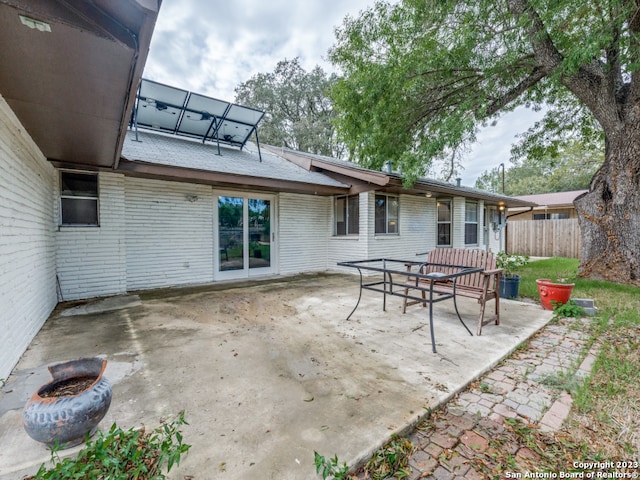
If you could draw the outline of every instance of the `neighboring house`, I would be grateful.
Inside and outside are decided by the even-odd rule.
[[[7,376],[58,301],[113,295],[143,289],[199,284],[235,279],[335,269],[338,261],[380,257],[413,258],[416,253],[447,247],[500,249],[499,221],[504,208],[534,205],[529,202],[424,178],[407,190],[398,174],[364,169],[348,162],[248,142],[263,113],[151,82],[139,82],[159,4],[147,1],[125,0],[118,2],[95,1],[80,16],[63,3],[48,2],[10,6],[0,2],[0,39],[20,52],[3,50],[3,68],[0,74],[0,307],[0,379]],[[163,102],[143,92],[169,95]]]
[[[521,196],[515,197],[523,201],[532,202],[539,205],[534,207],[510,207],[508,211],[508,220],[506,250],[510,253],[544,257],[555,256],[573,258],[580,258],[581,250],[581,239],[578,218],[573,202],[578,196],[586,192],[586,190]],[[548,220],[543,222],[538,220]]]
[[[587,192],[587,190],[574,191],[540,194],[517,196],[513,198],[539,205],[535,207],[510,207],[508,211],[508,217],[509,221],[559,219],[577,218],[577,214],[573,202],[575,198],[582,194]]]

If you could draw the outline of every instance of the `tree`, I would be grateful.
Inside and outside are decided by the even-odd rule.
[[[344,75],[333,90],[338,130],[349,148],[374,167],[386,158],[399,159],[409,183],[424,170],[424,165],[437,154],[474,140],[479,127],[496,120],[500,114],[522,105],[549,109],[537,132],[530,134],[524,148],[540,157],[569,139],[605,144],[605,160],[590,182],[588,193],[575,200],[583,239],[580,275],[640,285],[640,211],[640,81],[638,77],[640,36],[640,8],[636,0],[600,0],[589,2],[577,0],[405,0],[398,4],[377,3],[357,18],[347,17],[336,33],[337,41],[330,53],[331,60],[342,69]]]
[[[306,72],[300,65],[298,57],[292,60],[285,60],[278,62],[273,73],[258,73],[245,82],[236,87],[236,102],[265,111],[265,117],[259,128],[259,137],[262,142],[277,146],[282,146],[311,153],[340,157],[344,147],[337,142],[335,129],[332,123],[333,112],[331,100],[328,95],[328,89],[336,80],[335,74],[328,77],[318,65],[310,72]]]
[[[601,149],[594,149],[579,142],[573,141],[559,147],[557,154],[553,155],[549,152],[542,157],[530,156],[522,159],[512,158],[513,166],[505,170],[505,194],[510,196],[569,191],[587,189],[591,179],[602,163],[604,155]],[[496,192],[501,192],[502,175],[499,167],[480,175],[476,181],[475,188]]]

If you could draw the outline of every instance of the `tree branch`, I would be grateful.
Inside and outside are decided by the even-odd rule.
[[[526,78],[499,98],[492,102],[487,109],[486,116],[492,116],[532,87],[546,76],[547,76],[547,72],[538,67],[535,67]]]
[[[618,107],[615,96],[615,91],[606,89],[604,72],[602,66],[598,67],[592,63],[580,67],[575,73],[560,75],[560,82],[580,100],[585,104],[605,130],[614,130],[619,123]],[[538,12],[533,8],[528,0],[508,0],[508,6],[514,16],[520,20],[529,21],[528,33],[536,62],[547,76],[562,67],[564,58],[554,44]]]
[[[550,73],[561,65],[563,60],[563,56],[556,48],[548,32],[537,11],[530,5],[528,0],[508,0],[508,8],[517,19],[527,19],[531,22],[528,31],[528,35],[531,42],[535,60],[539,66],[544,69],[546,74]]]

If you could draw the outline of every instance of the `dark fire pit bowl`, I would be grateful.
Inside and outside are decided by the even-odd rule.
[[[23,413],[23,426],[30,437],[49,446],[53,446],[57,443],[62,448],[68,448],[83,442],[86,436],[94,433],[99,423],[104,417],[110,406],[112,395],[112,389],[107,377],[102,377],[108,361],[100,358],[83,358],[48,366],[53,380],[39,388],[25,406]]]

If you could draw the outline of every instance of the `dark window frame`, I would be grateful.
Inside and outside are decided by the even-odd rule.
[[[96,172],[61,170],[59,178],[60,184],[60,211],[59,218],[60,226],[65,227],[100,227],[100,189],[99,174]],[[86,209],[86,206],[95,202],[95,208]],[[79,221],[76,217],[85,215],[84,221]],[[83,183],[84,179],[84,191],[79,188]],[[93,182],[89,179],[95,179],[95,188],[93,188]],[[68,208],[65,214],[65,204]],[[92,186],[87,190],[86,186]],[[81,204],[85,204],[83,208]]]
[[[533,213],[533,220],[553,220],[570,219],[571,217],[570,212],[550,212],[546,213]]]
[[[359,194],[353,195],[341,195],[335,197],[334,206],[334,236],[339,237],[355,236],[359,235],[359,220],[360,215],[359,206]],[[340,201],[344,201],[344,208],[339,209]]]
[[[479,245],[479,202],[471,200],[467,200],[465,203],[465,245]],[[473,205],[475,212],[475,221],[470,221],[468,215],[467,216],[469,205]]]
[[[453,203],[452,199],[447,198],[443,199],[437,199],[436,204],[436,220],[437,226],[436,237],[436,245],[439,247],[451,247],[453,244],[452,232],[453,218]],[[448,205],[448,210],[449,216],[448,220],[440,220],[440,207],[445,204]],[[448,242],[442,241],[448,238]]]
[[[376,193],[374,197],[374,235],[399,235],[399,217],[400,215],[399,196],[397,195],[382,193]],[[395,218],[391,218],[389,213],[390,199],[396,200],[396,207]],[[383,201],[384,212],[382,213],[378,203],[379,199]]]

